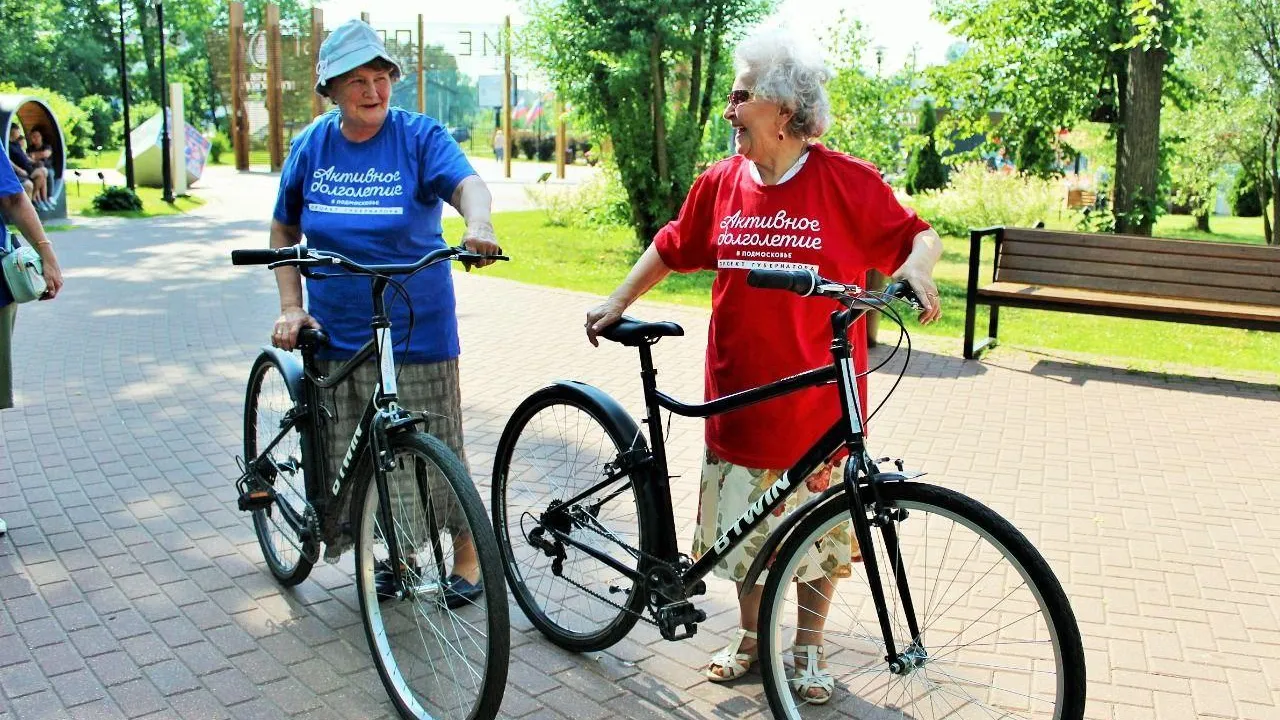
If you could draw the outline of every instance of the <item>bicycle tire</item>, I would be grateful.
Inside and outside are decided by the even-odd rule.
[[[263,352],[257,359],[251,369],[247,385],[244,418],[244,455],[246,464],[254,462],[259,458],[259,449],[272,441],[280,431],[285,415],[299,406],[301,399],[296,397],[277,358],[272,353]],[[252,513],[254,527],[268,567],[279,583],[286,587],[295,585],[308,578],[318,551],[318,539],[298,533],[280,516],[273,505]],[[302,517],[308,507],[305,472],[306,428],[296,423],[272,450],[266,464],[272,469],[268,480],[276,494],[275,503],[288,503],[298,518]]]
[[[532,526],[552,502],[566,500],[603,479],[603,464],[614,460],[641,437],[633,422],[630,428],[604,405],[577,386],[553,385],[532,394],[514,411],[499,441],[493,472],[492,513],[510,589],[530,622],[555,645],[576,652],[598,651],[614,645],[634,627],[645,605],[644,589],[615,570],[570,545],[559,544],[564,549],[563,574],[555,574],[553,558],[529,543]],[[609,500],[606,529],[631,547],[648,552],[651,514],[633,482],[630,489]],[[606,536],[575,523],[568,535],[604,551],[627,566],[642,573],[647,563],[609,541],[594,542]],[[572,583],[586,586],[597,598]],[[600,521],[601,508],[596,508],[595,521]],[[610,487],[620,488],[623,480]]]
[[[977,501],[949,489],[927,484],[888,482],[878,486],[886,507],[907,510],[906,519],[896,518],[900,567],[905,568],[920,628],[924,657],[907,674],[891,674],[864,564],[851,564],[852,578],[839,581],[830,594],[824,639],[827,663],[838,683],[831,703],[876,717],[929,718],[1019,718],[1079,720],[1083,717],[1086,693],[1084,656],[1078,627],[1067,597],[1047,562],[1025,537],[1005,519]],[[800,608],[799,584],[793,581],[810,548],[850,519],[843,496],[818,507],[799,523],[778,554],[765,583],[760,612],[760,654],[768,702],[775,718],[811,717],[828,711],[802,701],[788,685],[784,639],[793,610]],[[898,653],[911,641],[883,531],[872,526],[874,548]],[[966,574],[951,565],[957,558],[980,561]],[[842,596],[854,602],[839,614],[830,609]],[[937,617],[954,610],[957,620]],[[805,602],[818,602],[821,588]],[[939,550],[928,543],[935,540],[946,544]],[[838,633],[830,624],[839,619]],[[1012,686],[994,687],[1008,680]]]
[[[391,526],[396,528],[403,559],[411,546],[413,591],[380,602],[376,578],[379,554],[386,560],[385,529],[378,519],[381,503],[371,464],[363,462],[352,505],[356,518],[356,585],[366,637],[383,685],[402,718],[441,720],[459,718],[488,720],[497,716],[506,683],[510,649],[509,613],[499,551],[478,491],[457,456],[439,439],[420,431],[395,434],[388,440],[395,468],[387,477]],[[446,554],[455,551],[455,540],[469,534],[478,559],[483,593],[457,607],[449,607]]]

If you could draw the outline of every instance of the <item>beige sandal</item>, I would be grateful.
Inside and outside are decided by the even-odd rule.
[[[756,632],[740,629],[731,644],[712,657],[704,672],[704,676],[711,682],[726,682],[740,678],[747,673],[756,658],[753,654],[739,652],[743,640],[749,638],[754,640],[758,638]]]
[[[819,645],[795,645],[792,649],[792,654],[796,664],[794,677],[789,682],[793,690],[801,701],[814,705],[823,705],[830,701],[835,687],[835,681],[828,669],[818,667],[824,656],[824,647]],[[805,660],[805,667],[801,669],[798,662],[802,656]]]

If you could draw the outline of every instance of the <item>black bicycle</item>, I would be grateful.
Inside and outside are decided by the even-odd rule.
[[[397,373],[386,297],[388,287],[401,288],[393,276],[407,276],[436,263],[450,260],[475,261],[483,257],[455,247],[437,250],[409,265],[360,265],[339,254],[297,247],[232,251],[232,262],[238,265],[297,266],[312,281],[350,274],[370,276],[373,302],[372,339],[327,378],[317,373],[316,353],[329,342],[323,330],[303,329],[297,337],[303,360],[273,347],[264,348],[251,368],[245,406],[244,473],[237,483],[240,510],[250,511],[266,563],[279,582],[288,587],[305,580],[318,557],[321,541],[341,543],[339,533],[349,530],[354,537],[357,591],[367,638],[382,682],[402,718],[496,718],[505,686],[509,656],[509,612],[496,540],[480,497],[460,460],[444,443],[426,431],[423,418],[397,405]],[[369,361],[376,362],[380,374],[335,477],[328,468],[324,427],[331,419],[321,397]],[[479,559],[481,593],[457,593],[449,579],[454,551],[469,544]],[[317,273],[316,268],[342,269],[346,273]]]
[[[702,404],[684,404],[658,390],[650,348],[659,338],[684,334],[674,322],[646,323],[624,318],[603,332],[601,337],[639,349],[648,436],[614,399],[592,386],[574,381],[557,382],[534,393],[517,408],[501,436],[493,473],[493,515],[510,588],[531,622],[553,643],[575,651],[601,650],[620,640],[641,619],[654,624],[668,641],[692,636],[705,616],[689,599],[706,591],[703,579],[727,552],[738,545],[825,461],[847,450],[844,478],[791,513],[764,541],[742,586],[749,589],[767,571],[759,619],[759,650],[768,700],[774,717],[1017,718],[1080,720],[1085,707],[1085,666],[1080,634],[1066,595],[1044,558],[1018,530],[984,505],[953,490],[916,481],[920,474],[886,468],[868,453],[847,332],[857,319],[872,309],[903,325],[890,300],[900,298],[920,307],[909,287],[898,283],[877,294],[804,272],[751,270],[746,281],[751,285],[836,300],[841,304],[831,315],[833,364]],[[678,550],[660,411],[703,418],[813,386],[836,383],[843,416],[786,472],[760,492],[735,524],[696,562]],[[830,703],[819,708],[789,691],[796,664],[785,649],[799,631],[822,634],[826,666],[837,682]],[[832,583],[823,573],[802,575],[798,567],[817,564],[821,541],[850,530],[863,568],[851,563],[851,578]],[[794,648],[805,670],[817,657]]]

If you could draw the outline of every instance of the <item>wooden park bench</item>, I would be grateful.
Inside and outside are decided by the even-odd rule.
[[[969,360],[996,343],[1000,307],[1016,307],[1263,330],[1280,331],[1280,246],[1270,246],[1016,228],[992,228],[972,231],[966,307],[964,357]],[[995,236],[993,282],[978,287],[983,237]],[[975,345],[975,325],[977,305],[990,305],[989,335]]]

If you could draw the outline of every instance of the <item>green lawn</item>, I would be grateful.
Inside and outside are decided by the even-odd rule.
[[[109,216],[139,218],[179,214],[204,204],[204,200],[193,196],[179,196],[172,205],[162,201],[162,190],[157,188],[137,187],[136,191],[143,202],[143,210],[119,213],[101,213],[93,207],[92,200],[101,190],[101,185],[97,182],[91,183],[83,182],[78,195],[73,181],[68,186],[68,213],[73,220],[76,216],[89,217],[100,217]]]
[[[1000,340],[1007,346],[1085,353],[1125,358],[1133,368],[1158,369],[1167,364],[1215,367],[1247,371],[1280,372],[1280,333],[1271,333],[1007,308],[1001,310]],[[637,244],[630,229],[588,230],[547,226],[540,211],[498,213],[493,220],[504,250],[512,256],[512,262],[493,265],[485,273],[529,283],[607,294],[623,279],[638,255]],[[944,319],[928,328],[909,327],[915,333],[955,338],[957,352],[963,332],[969,242],[966,238],[948,237],[944,239],[944,255],[935,273],[943,303]],[[1157,226],[1157,235],[1262,243],[1260,218],[1213,218],[1211,225],[1217,233],[1209,237],[1187,231],[1195,222],[1187,216],[1167,216]],[[708,307],[713,273],[705,272],[671,276],[648,294],[647,299]],[[445,237],[454,243],[460,238],[463,223],[456,218],[445,221]],[[985,327],[986,310],[979,310],[979,327]],[[882,337],[887,340],[890,330],[882,323]]]

